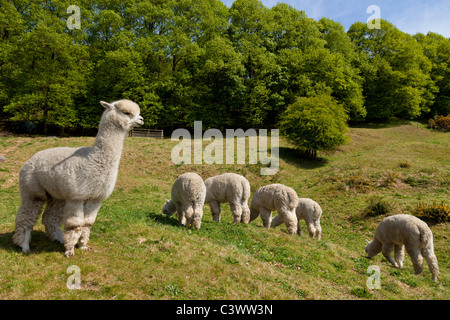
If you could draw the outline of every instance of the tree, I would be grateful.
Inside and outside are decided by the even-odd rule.
[[[364,88],[365,104],[367,111],[367,118],[371,120],[386,120],[392,117],[397,117],[410,119],[419,117],[422,113],[427,112],[432,104],[437,89],[430,76],[431,63],[423,53],[421,46],[415,41],[413,37],[399,30],[393,25],[385,20],[381,20],[381,29],[370,29],[363,23],[359,22],[352,25],[347,33],[356,46],[367,58],[368,63],[360,64],[364,80]]]
[[[327,95],[320,95],[313,97],[299,97],[296,102],[290,105],[283,114],[280,121],[280,132],[299,148],[304,150],[315,159],[318,150],[330,149],[338,145],[344,144],[347,140],[346,133],[348,129],[347,124],[348,117],[345,112],[344,107],[333,98]]]
[[[22,8],[22,15],[29,17],[25,22],[28,30],[18,37],[16,49],[13,53],[14,57],[13,63],[16,71],[14,75],[8,79],[10,102],[4,106],[4,110],[12,115],[11,120],[25,120],[41,122],[45,135],[49,124],[61,127],[74,127],[77,123],[77,119],[74,98],[82,92],[86,83],[88,56],[84,46],[74,43],[70,35],[66,32],[67,28],[61,17],[65,12],[65,4],[56,1],[52,3],[36,4],[32,3]],[[55,13],[60,13],[59,17]]]
[[[432,67],[431,66],[430,76],[437,88],[437,92],[435,92],[435,98],[433,103],[430,107],[429,116],[444,115],[444,116],[450,114],[450,39],[446,38],[441,35],[431,32],[426,35],[419,33],[413,36],[416,41],[422,46],[424,55],[430,60]]]

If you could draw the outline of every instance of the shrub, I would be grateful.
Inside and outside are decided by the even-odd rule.
[[[344,144],[347,140],[345,133],[348,131],[347,122],[348,117],[343,106],[330,96],[326,95],[320,95],[313,97],[299,97],[296,102],[290,105],[282,115],[280,122],[280,131],[292,142],[299,148],[304,150],[315,159],[317,150],[330,149],[338,145]]]
[[[368,298],[372,297],[372,295],[366,288],[360,287],[354,287],[356,288],[352,288],[350,292],[351,294],[356,296],[359,298]]]
[[[401,161],[397,164],[402,168],[407,168],[411,167],[411,163],[408,161]]]
[[[413,215],[427,222],[432,223],[440,223],[449,221],[450,215],[450,210],[449,206],[443,203],[439,204],[434,203],[431,205],[426,205],[425,203],[421,202],[414,207],[411,212]]]
[[[369,199],[369,203],[367,207],[365,208],[363,212],[364,216],[369,217],[373,217],[381,215],[384,215],[390,212],[391,209],[391,205],[387,201],[383,199],[379,196],[374,196]]]
[[[381,185],[385,187],[388,187],[393,184],[398,180],[399,176],[399,175],[396,171],[392,171],[388,173],[384,179]]]
[[[439,129],[445,131],[450,131],[450,115],[448,115],[445,117],[441,115],[442,116],[438,116],[436,120],[435,119],[436,127]]]

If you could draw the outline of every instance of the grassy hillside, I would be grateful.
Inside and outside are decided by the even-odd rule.
[[[313,162],[302,159],[285,141],[280,141],[280,171],[274,176],[259,176],[259,165],[176,165],[171,162],[171,149],[178,143],[167,139],[127,138],[120,166],[119,175],[114,193],[103,205],[91,232],[90,252],[75,251],[75,257],[64,258],[62,245],[48,241],[40,222],[33,228],[31,246],[32,254],[24,255],[12,242],[15,215],[20,202],[18,188],[18,172],[23,163],[38,150],[59,146],[83,146],[93,144],[94,138],[50,138],[8,137],[0,138],[0,155],[6,156],[6,163],[0,163],[0,299],[305,299],[450,299],[450,255],[448,222],[431,226],[435,239],[435,249],[441,272],[439,283],[433,283],[426,263],[422,275],[414,276],[410,258],[406,256],[404,269],[395,269],[380,255],[369,261],[364,253],[365,239],[371,238],[377,225],[385,216],[365,217],[363,212],[374,196],[389,204],[389,214],[408,213],[418,203],[449,203],[450,185],[450,134],[426,130],[422,125],[415,123],[389,127],[351,128],[351,142],[335,151],[319,154],[321,160]],[[222,222],[212,222],[210,209],[206,205],[201,229],[197,231],[181,227],[175,217],[165,218],[160,211],[165,199],[170,197],[171,186],[177,175],[187,171],[195,171],[205,179],[210,176],[230,171],[245,175],[251,183],[252,193],[262,185],[277,182],[293,187],[301,197],[310,197],[320,203],[324,211],[322,219],[323,236],[321,242],[308,238],[305,223],[301,222],[304,232],[302,237],[288,235],[284,226],[268,230],[263,228],[260,217],[248,225],[233,225],[228,203],[223,205]],[[365,272],[370,265],[378,265],[381,271],[381,289],[367,290],[366,283],[369,275]],[[69,290],[65,284],[71,275],[66,269],[73,264],[80,267],[81,290]]]

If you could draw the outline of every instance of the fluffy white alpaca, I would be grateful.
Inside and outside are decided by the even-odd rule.
[[[182,225],[193,226],[196,230],[200,229],[203,212],[203,207],[206,195],[206,187],[201,177],[195,173],[189,172],[181,175],[176,179],[171,190],[171,199],[165,201],[162,211],[168,218],[176,212],[179,220]]]
[[[388,217],[382,220],[376,229],[374,239],[366,245],[365,250],[370,259],[382,251],[383,256],[396,268],[403,268],[404,248],[411,258],[414,268],[415,274],[420,274],[423,269],[423,257],[425,257],[432,275],[432,278],[435,282],[439,273],[438,262],[434,253],[433,240],[433,234],[427,224],[418,218],[411,215],[401,214]],[[395,250],[395,262],[390,254]]]
[[[47,149],[36,153],[22,167],[19,174],[19,183],[21,198],[21,204],[18,210],[15,223],[14,243],[22,247],[23,252],[29,253],[30,233],[45,203],[46,207],[42,219],[47,233],[50,239],[59,241],[65,245],[65,256],[74,256],[74,247],[78,242],[80,249],[89,250],[87,243],[89,239],[90,231],[102,202],[110,196],[115,185],[125,137],[131,128],[143,124],[139,106],[130,100],[120,100],[110,103],[100,102],[106,109],[102,115],[96,140],[92,147],[73,148],[63,147]],[[64,234],[60,228],[62,223],[64,227]]]
[[[209,202],[214,221],[220,221],[221,213],[220,203],[229,202],[230,207],[233,217],[234,223],[244,222],[245,223],[249,223],[250,217],[250,211],[248,205],[248,200],[250,196],[250,185],[248,181],[244,176],[233,173],[226,173],[205,179],[206,191],[205,204]]]
[[[295,212],[298,202],[298,196],[294,189],[281,184],[271,184],[259,188],[255,193],[252,199],[250,207],[250,221],[252,221],[261,215],[264,227],[268,228],[271,226],[272,216],[272,211],[278,211],[281,221],[287,226],[288,233],[293,234],[297,231],[297,226],[298,224]]]
[[[298,221],[298,228],[297,232],[300,236],[302,235],[300,223],[301,218],[305,220],[310,237],[314,238],[316,236],[318,241],[321,239],[322,229],[321,230],[320,219],[322,214],[322,210],[319,204],[311,199],[305,198],[298,198],[298,204],[296,208],[296,214]],[[271,227],[274,228],[283,223],[279,215],[272,219]]]

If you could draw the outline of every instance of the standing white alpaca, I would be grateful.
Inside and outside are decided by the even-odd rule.
[[[193,226],[197,231],[201,226],[201,222],[203,214],[203,207],[206,195],[206,187],[202,178],[197,174],[190,171],[179,176],[175,181],[171,190],[171,199],[166,201],[162,210],[166,217],[169,217],[176,212],[180,223],[189,227]]]
[[[298,203],[298,197],[295,190],[282,184],[271,184],[259,188],[255,193],[252,199],[250,207],[250,221],[254,221],[260,214],[265,228],[270,228],[272,220],[272,211],[277,211],[282,222],[284,222],[287,228],[289,234],[295,234],[297,231],[297,227],[298,223],[295,211]]]
[[[298,228],[297,232],[300,237],[302,235],[300,222],[301,218],[305,220],[309,234],[311,238],[317,237],[317,241],[321,239],[322,229],[320,223],[320,219],[322,215],[322,210],[319,204],[312,199],[304,198],[299,198],[298,204],[296,208],[296,214],[298,221]],[[282,223],[280,216],[278,215],[272,219],[271,227],[274,228]]]
[[[31,231],[45,204],[47,205],[42,218],[46,231],[50,239],[59,241],[65,245],[65,256],[74,256],[74,247],[78,242],[80,249],[89,250],[87,243],[89,239],[90,231],[102,202],[110,196],[114,188],[125,138],[129,130],[134,127],[143,125],[143,119],[140,115],[140,109],[137,104],[129,100],[120,100],[110,103],[100,102],[106,109],[102,116],[94,145],[90,147],[73,148],[61,147],[48,149],[38,152],[29,159],[20,170],[19,177],[19,183],[21,198],[21,204],[18,210],[15,223],[14,243],[22,247],[24,253],[30,253],[29,245],[31,236]],[[64,234],[60,228],[62,223],[64,227]]]
[[[250,211],[248,205],[248,200],[250,196],[250,185],[248,181],[244,176],[233,173],[226,173],[205,179],[206,191],[205,204],[209,202],[214,221],[220,221],[221,211],[220,203],[229,202],[230,207],[233,217],[235,223],[243,222],[244,223],[249,223],[250,217]]]
[[[365,250],[370,259],[382,251],[383,256],[396,268],[403,268],[404,251],[405,247],[407,252],[411,258],[414,268],[415,274],[420,274],[423,269],[423,257],[425,257],[431,273],[433,281],[436,281],[439,273],[438,262],[434,253],[433,238],[432,232],[426,223],[414,216],[405,214],[398,214],[386,218],[382,220],[376,229],[374,238],[371,242],[367,242]],[[395,262],[390,254],[395,250]]]

